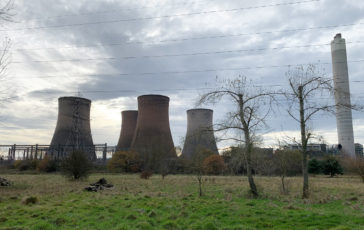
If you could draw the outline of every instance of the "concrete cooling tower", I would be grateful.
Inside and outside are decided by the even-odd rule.
[[[331,44],[332,64],[333,68],[334,90],[336,106],[336,116],[337,124],[338,140],[338,144],[342,147],[341,151],[347,154],[354,156],[355,154],[354,138],[353,129],[350,95],[349,81],[346,48],[345,39],[341,38],[341,34],[337,34]]]
[[[128,111],[122,111],[121,115],[122,119],[121,129],[120,136],[116,149],[116,151],[126,151],[130,149],[131,145],[134,135],[136,127],[137,119],[138,115],[138,111],[132,110]]]
[[[64,157],[68,154],[74,150],[82,150],[86,152],[91,160],[95,160],[96,156],[91,133],[90,122],[90,115],[91,101],[87,99],[78,97],[60,97],[58,100],[59,105],[58,118],[56,127],[50,146],[50,154],[54,157],[60,158]]]
[[[215,139],[213,129],[212,131],[213,125],[213,110],[207,109],[192,109],[187,111],[187,131],[184,146],[182,153],[183,157],[191,158],[199,151],[203,149],[207,149],[217,154],[218,154],[218,151]]]
[[[145,162],[150,162],[157,163],[154,161],[159,161],[176,157],[176,153],[170,129],[169,120],[169,98],[161,95],[144,95],[138,97],[138,115],[136,128],[131,148],[139,153]]]

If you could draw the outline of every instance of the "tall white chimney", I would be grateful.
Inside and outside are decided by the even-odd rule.
[[[351,107],[350,94],[349,81],[347,59],[346,46],[345,39],[341,38],[341,34],[337,34],[334,39],[331,43],[331,50],[333,71],[334,87],[335,93],[334,91],[336,106],[336,117],[337,123],[338,141],[339,147],[343,153],[355,156],[354,136],[353,131],[352,114]]]

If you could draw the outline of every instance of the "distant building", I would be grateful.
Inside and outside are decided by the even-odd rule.
[[[328,153],[333,155],[342,154],[342,147],[340,145],[336,144],[337,145],[333,145],[328,148]],[[363,149],[363,145],[358,143],[355,143],[355,152],[356,156],[364,156]]]
[[[307,147],[307,149],[310,155],[315,156],[322,156],[327,154],[327,145],[325,144],[308,144]],[[302,145],[300,144],[290,144],[284,147],[287,149],[294,150],[298,150],[302,149]]]
[[[339,145],[337,144],[333,145],[332,145],[328,148],[327,149],[328,154],[335,155],[339,154],[340,152]]]
[[[358,143],[355,143],[355,150],[356,156],[364,156],[363,151],[363,145]]]

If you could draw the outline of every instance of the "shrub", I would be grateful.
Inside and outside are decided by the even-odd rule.
[[[141,172],[140,177],[142,179],[148,179],[152,176],[153,172],[150,170],[145,170]]]
[[[353,157],[351,156],[346,155],[341,157],[340,156],[339,162],[342,166],[345,173],[350,173],[358,175],[361,179],[364,184],[364,157],[360,156]]]
[[[45,156],[43,159],[38,162],[37,166],[37,170],[41,172],[53,172],[57,170],[57,162],[50,157],[49,156]]]
[[[76,180],[79,179],[88,177],[89,174],[92,166],[90,161],[86,153],[80,150],[76,150],[72,152],[62,160],[61,165],[61,172],[66,176]]]
[[[245,173],[246,171],[246,167],[244,159],[244,148],[231,146],[228,150],[225,150],[222,154],[222,156],[226,165],[226,168],[229,173],[236,175],[240,175]]]
[[[302,173],[302,155],[300,151],[296,150],[289,150],[283,149],[285,150],[277,150],[274,154],[274,160],[275,164],[274,165],[277,176],[278,175],[283,176],[281,175],[288,176],[294,176],[299,174]]]
[[[36,169],[38,161],[39,160],[34,159],[32,160],[16,160],[13,164],[14,168],[18,169],[19,171],[32,170]]]
[[[114,172],[131,172],[135,173],[140,171],[141,161],[140,162],[140,157],[138,153],[133,151],[118,151],[120,152],[115,152],[112,157],[109,161],[107,166],[109,171]]]
[[[19,168],[21,165],[23,161],[21,160],[15,160],[13,164],[13,166],[15,169],[19,169]]]
[[[357,171],[358,175],[361,177],[363,184],[364,182],[364,157],[357,157],[356,165],[357,167]]]
[[[35,204],[38,202],[38,198],[34,196],[30,196],[28,197],[24,197],[22,201],[22,203],[26,205]]]
[[[322,169],[324,174],[326,175],[330,175],[330,177],[332,177],[338,174],[343,174],[343,170],[338,160],[334,157],[331,156],[327,158],[322,162]]]
[[[204,172],[204,168],[203,163],[206,158],[210,156],[216,154],[210,150],[206,149],[202,149],[198,151],[195,154],[192,158],[192,163],[191,168],[193,173],[196,173],[196,178],[198,182],[199,188],[199,197],[201,197],[203,193],[202,192],[202,177]]]
[[[315,159],[313,159],[308,162],[308,172],[312,174],[320,174],[322,171],[322,163],[319,161]]]
[[[222,157],[216,154],[212,155],[210,155],[210,156],[204,159],[203,164],[204,172],[208,174],[218,175],[222,173],[225,167],[225,165],[224,161]]]
[[[302,154],[298,151],[294,151],[285,149],[283,150],[277,150],[274,155],[273,159],[274,159],[274,166],[277,174],[280,176],[281,180],[281,190],[282,194],[286,195],[289,194],[289,183],[284,179],[288,176],[290,176],[298,174],[301,170],[302,169],[301,164]]]

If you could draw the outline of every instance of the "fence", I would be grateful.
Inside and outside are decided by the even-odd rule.
[[[51,155],[53,158],[60,159],[64,157],[64,149],[75,149],[75,146],[68,146],[60,145],[55,148],[48,145],[20,145],[15,144],[11,145],[0,145],[0,161],[26,160],[39,159],[43,159],[47,155]],[[101,160],[105,161],[109,158],[111,158],[116,148],[115,146],[109,146],[105,143],[106,144],[97,144],[89,147],[86,149],[92,149],[96,154],[97,160]]]

